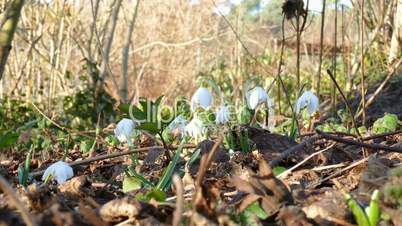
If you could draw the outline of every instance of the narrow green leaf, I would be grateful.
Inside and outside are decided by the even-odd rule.
[[[178,160],[179,160],[180,155],[185,144],[188,142],[189,138],[186,136],[185,136],[179,146],[172,160],[169,164],[164,173],[161,179],[158,183],[156,187],[157,190],[163,190],[167,189],[169,184],[170,184],[171,179]]]
[[[347,202],[348,207],[350,208],[358,225],[359,226],[370,226],[370,223],[368,218],[365,212],[359,205],[355,199],[349,194],[345,194],[345,198]]]
[[[371,226],[376,226],[380,218],[381,212],[380,214],[379,199],[380,195],[378,190],[375,190],[372,195],[370,204],[368,208],[366,209],[366,213]]]
[[[157,123],[148,122],[144,122],[146,123],[143,123],[137,127],[137,129],[142,130],[144,130],[151,133],[152,134],[156,134],[160,132],[161,131],[160,127],[159,129]]]

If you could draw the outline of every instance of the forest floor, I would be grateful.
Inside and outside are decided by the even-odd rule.
[[[247,153],[225,150],[217,146],[223,141],[219,138],[202,142],[194,148],[186,148],[190,152],[199,149],[201,154],[192,164],[186,164],[184,159],[180,159],[176,167],[183,176],[182,180],[173,179],[172,186],[160,200],[155,194],[149,199],[139,199],[149,195],[150,189],[143,188],[127,193],[122,193],[123,165],[133,164],[127,155],[74,165],[75,177],[60,185],[53,183],[35,183],[25,188],[17,184],[18,166],[24,163],[26,156],[18,153],[3,153],[0,159],[0,172],[10,182],[17,193],[18,199],[29,211],[35,225],[180,225],[180,223],[198,225],[249,225],[253,224],[272,225],[352,225],[357,224],[345,198],[345,194],[351,194],[362,207],[368,206],[374,190],[379,189],[381,196],[379,204],[382,212],[382,222],[386,225],[402,225],[402,131],[359,138],[351,134],[315,132],[307,134],[297,143],[284,136],[270,133],[265,130],[242,126],[241,130],[248,130],[249,139],[257,146],[257,151]],[[382,116],[384,112],[395,113],[402,119],[402,80],[395,80],[385,88],[374,104],[367,110],[367,116],[370,122]],[[152,148],[138,154],[140,162],[136,170],[148,180],[154,183],[158,181],[167,167],[162,148]],[[20,215],[25,211],[15,207],[9,195],[3,192],[0,196],[0,225],[26,225]],[[39,181],[41,176],[38,170],[43,169],[64,154],[62,150],[55,150],[51,153],[37,153],[31,161],[31,168],[34,181]],[[77,149],[69,153],[66,162],[72,162],[128,150],[109,147],[89,154],[84,154]],[[152,141],[145,138],[136,144],[138,148],[153,146]],[[278,174],[272,171],[277,166],[286,167],[286,171]],[[260,205],[249,205],[256,202]]]

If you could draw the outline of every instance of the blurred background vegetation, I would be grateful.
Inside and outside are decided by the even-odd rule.
[[[241,96],[245,84],[251,82],[268,88],[278,73],[282,44],[284,44],[283,58],[280,72],[293,103],[298,93],[296,81],[297,67],[296,61],[297,37],[292,21],[284,21],[284,41],[282,35],[282,0],[149,0],[26,0],[12,44],[12,48],[0,84],[0,132],[23,126],[28,122],[36,119],[38,112],[31,103],[45,114],[65,125],[77,125],[78,129],[93,128],[98,124],[106,125],[116,120],[116,106],[120,103],[137,102],[140,96],[154,99],[164,94],[171,103],[178,94],[189,98],[198,85],[196,81],[199,76],[205,76],[214,80],[233,101]],[[324,101],[324,107],[336,102],[339,97],[331,94],[336,89],[327,74],[326,69],[334,71],[341,88],[351,97],[360,91],[360,54],[362,50],[360,44],[360,1],[344,1],[326,0],[325,23],[321,33],[322,13],[322,1],[310,0],[305,28],[300,37],[300,81],[305,87],[319,93],[320,99]],[[401,57],[401,26],[400,1],[396,0],[365,0],[363,19],[365,24],[363,45],[366,83],[370,86],[383,80]],[[277,81],[269,92],[280,115],[290,115],[290,110],[283,91]],[[4,13],[13,0],[1,0],[0,13]],[[322,48],[322,66],[320,71],[320,52]],[[322,47],[319,42],[322,33],[323,37]]]

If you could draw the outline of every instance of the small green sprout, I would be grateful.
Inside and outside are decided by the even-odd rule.
[[[358,225],[359,226],[376,226],[379,221],[381,214],[381,212],[379,206],[379,199],[380,195],[378,190],[375,190],[372,195],[370,205],[364,209],[360,206],[356,200],[349,194],[345,194],[345,198],[347,202],[347,204],[351,210]]]

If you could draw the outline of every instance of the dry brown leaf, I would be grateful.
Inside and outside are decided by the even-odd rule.
[[[101,207],[99,212],[102,219],[109,222],[115,222],[120,221],[123,219],[131,218],[134,219],[142,219],[147,217],[152,216],[159,220],[163,220],[165,218],[156,208],[149,204],[144,202],[141,202],[133,198],[125,197],[126,198],[112,200],[105,204]]]
[[[259,199],[260,204],[269,217],[271,216],[279,211],[280,208],[284,205],[293,203],[293,199],[289,191],[282,181],[281,181],[274,176],[271,169],[264,159],[259,160],[259,170],[258,174],[251,175],[249,181],[242,180],[238,177],[234,176],[232,182],[238,190],[248,193],[248,195],[242,201],[239,206],[239,211],[242,211],[255,201]]]
[[[86,207],[81,203],[80,202],[78,212],[88,221],[93,225],[100,226],[108,226],[108,224],[101,219],[93,210],[87,207]]]
[[[125,218],[133,218],[137,217],[140,213],[142,206],[140,202],[134,199],[130,199],[126,197],[126,198],[121,199],[117,199],[110,201],[102,206],[100,210],[100,215],[102,219],[109,222],[113,222],[118,221]]]
[[[286,206],[288,207],[283,207],[280,211],[277,217],[277,219],[280,223],[281,225],[288,226],[311,226],[318,225],[312,220],[307,218],[305,214],[300,207],[294,206]]]

